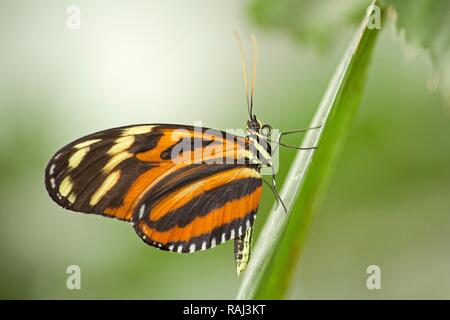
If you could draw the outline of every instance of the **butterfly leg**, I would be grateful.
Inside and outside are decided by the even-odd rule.
[[[287,210],[285,205],[282,200],[281,196],[279,194],[276,184],[275,172],[273,166],[271,166],[272,174],[272,191],[273,189],[275,196],[276,194],[277,202],[283,206],[285,212],[287,213]]]
[[[318,148],[317,146],[309,147],[299,147],[286,144],[280,142],[279,145],[289,148],[300,150],[314,150]]]
[[[278,136],[275,147],[274,146],[273,153],[279,145],[284,146],[289,148],[293,148],[301,150],[309,150],[317,148],[317,147],[304,148],[300,148],[293,146],[287,145],[283,143],[281,143],[281,139],[283,136],[295,133],[300,133],[315,129],[318,129],[322,127],[322,125],[312,127],[303,129],[287,131],[283,132]]]

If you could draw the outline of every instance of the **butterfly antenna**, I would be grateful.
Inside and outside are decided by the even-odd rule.
[[[246,94],[248,111],[249,112],[250,120],[252,117],[252,111],[248,87],[247,69],[246,60],[246,55],[245,50],[239,35],[237,31],[234,31],[234,34],[237,40],[237,43],[239,47],[243,74],[244,81]]]
[[[250,106],[250,113],[253,114],[254,93],[255,91],[256,70],[257,68],[258,50],[257,41],[255,35],[252,34],[251,38],[253,55],[252,62],[252,81],[251,85]]]

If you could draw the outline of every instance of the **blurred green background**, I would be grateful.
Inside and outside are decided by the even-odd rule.
[[[190,124],[201,120],[205,126],[219,128],[243,128],[247,117],[238,50],[232,35],[238,29],[247,45],[251,32],[256,34],[260,47],[255,113],[262,119],[283,130],[307,127],[329,80],[367,5],[364,1],[282,1],[283,6],[266,7],[262,1],[131,1],[114,3],[102,1],[8,1],[0,3],[0,269],[0,298],[203,299],[235,298],[239,282],[234,267],[231,242],[208,251],[185,255],[161,252],[145,245],[128,224],[92,215],[77,214],[58,207],[45,192],[43,176],[46,163],[56,150],[74,139],[98,130],[135,123],[171,123]],[[395,13],[389,21],[384,21],[370,69],[365,95],[354,127],[322,210],[316,217],[288,297],[294,299],[385,299],[450,298],[450,107],[436,87],[436,78],[429,52],[412,48],[395,26]],[[368,290],[366,286],[366,267],[374,264],[382,267],[381,290]],[[67,290],[65,269],[72,264],[81,266],[81,290]],[[81,30],[68,30],[66,9],[71,3],[81,7]],[[271,191],[265,190],[256,225],[256,236],[273,202]],[[279,180],[283,178],[294,156],[292,149],[281,152]],[[300,137],[291,137],[289,142],[298,144]]]

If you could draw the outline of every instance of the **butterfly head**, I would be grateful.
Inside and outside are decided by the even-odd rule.
[[[247,127],[250,132],[253,132],[261,134],[267,137],[271,136],[272,128],[270,125],[266,124],[262,124],[262,122],[254,115],[252,115],[250,119],[250,120],[247,121]]]
[[[250,120],[247,120],[247,128],[251,131],[253,131],[259,133],[260,130],[262,126],[262,124],[258,118],[254,115],[251,115],[251,116]]]

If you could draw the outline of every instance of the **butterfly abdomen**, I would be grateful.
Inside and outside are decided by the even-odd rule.
[[[245,233],[236,238],[234,242],[234,255],[235,257],[236,269],[238,276],[245,270],[248,263],[250,259],[251,251],[251,242],[252,238],[253,228],[248,228]]]

